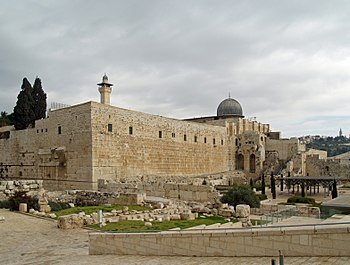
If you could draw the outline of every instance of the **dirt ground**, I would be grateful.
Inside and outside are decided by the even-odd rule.
[[[205,257],[164,257],[142,256],[110,256],[106,255],[96,256],[92,256],[88,255],[88,230],[81,229],[75,230],[61,230],[56,227],[56,222],[39,218],[12,212],[4,209],[0,209],[0,216],[5,217],[5,221],[0,222],[0,264],[123,264],[146,265],[161,265],[165,264],[176,265],[182,265],[189,264],[194,265],[205,264],[209,265],[220,264],[240,265],[271,264],[271,257],[262,258],[220,257],[211,258]],[[337,265],[350,264],[350,258],[346,258],[325,257],[319,258],[297,257],[291,258],[285,257],[285,265],[314,264],[320,264],[325,265],[332,264]]]

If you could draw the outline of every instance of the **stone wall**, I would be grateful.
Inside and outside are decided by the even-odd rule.
[[[14,181],[0,181],[0,200],[4,200],[13,195],[18,191],[23,191],[27,192],[34,191],[39,191],[43,186],[43,181],[41,180],[16,180]]]
[[[277,152],[279,160],[287,161],[291,159],[293,155],[300,151],[305,151],[305,145],[299,144],[299,140],[297,138],[287,139],[276,140],[267,138],[266,141],[266,147],[265,147],[267,152]]]
[[[209,202],[215,202],[219,195],[213,186],[207,185],[197,185],[181,183],[167,183],[162,181],[146,182],[147,181],[136,183],[120,183],[103,180],[99,180],[99,187],[98,187],[100,191],[117,192],[125,193],[142,192],[149,196],[154,196],[159,197],[176,199],[186,201]]]
[[[343,177],[350,178],[350,165],[343,164],[340,160],[333,159],[335,160],[327,159],[328,160],[321,159],[316,155],[314,156],[307,156],[306,159],[306,170],[305,168],[306,173],[310,176],[339,176]]]
[[[37,120],[34,128],[15,131],[8,129],[9,138],[0,139],[0,178],[11,180],[16,179],[43,179],[45,188],[50,190],[65,189],[97,189],[97,180],[101,178],[118,180],[131,177],[145,175],[156,175],[161,177],[179,175],[191,176],[229,171],[229,160],[230,141],[226,133],[227,127],[215,126],[167,118],[119,108],[93,102],[88,102],[82,104],[51,111],[46,119]]]
[[[109,204],[132,205],[140,205],[144,203],[146,195],[140,192],[135,192],[123,191],[123,193],[117,192],[110,192],[88,191],[68,190],[66,191],[62,191],[46,192],[45,195],[48,201],[63,203],[72,203],[78,206],[94,206]]]
[[[23,130],[10,131],[10,137],[7,139],[0,139],[0,170],[2,178],[10,180],[17,179],[37,179],[44,180],[44,186],[48,189],[92,189],[91,158],[91,134],[90,103],[87,103],[48,112],[48,118],[35,121],[35,128],[30,128]]]
[[[205,230],[196,231],[192,230],[187,231],[167,231],[160,233],[126,233],[117,234],[109,233],[89,233],[89,255],[151,255],[174,256],[252,256],[277,256],[280,249],[285,256],[306,256],[310,257],[325,256],[350,256],[350,225],[327,225],[325,226],[310,226],[289,228],[279,227],[240,229],[227,229],[207,231]]]
[[[214,126],[192,122],[183,121],[157,116],[96,103],[92,103],[92,124],[93,168],[94,182],[99,178],[116,180],[141,175],[154,175],[163,176],[182,175],[191,176],[228,171],[228,153],[229,147],[226,132],[226,127]]]
[[[251,208],[251,212],[252,214],[261,215],[270,215],[274,213],[280,213],[284,212],[287,217],[289,214],[292,216],[298,216],[316,218],[320,218],[320,208],[318,207],[310,207],[306,205],[283,205],[275,203],[269,202],[265,200],[260,203],[260,208]]]

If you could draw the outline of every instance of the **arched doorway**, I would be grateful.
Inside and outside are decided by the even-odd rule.
[[[255,154],[251,154],[249,158],[249,169],[250,173],[255,173],[256,169],[256,161],[255,163],[256,158]]]
[[[244,156],[242,154],[238,154],[236,158],[236,170],[244,170]]]

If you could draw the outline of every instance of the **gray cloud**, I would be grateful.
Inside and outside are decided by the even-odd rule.
[[[241,102],[246,117],[257,117],[258,121],[271,124],[273,129],[283,131],[284,136],[296,136],[306,134],[336,134],[340,126],[347,135],[350,131],[348,119],[350,94],[348,90],[350,80],[348,70],[350,65],[349,2],[344,1],[140,1],[67,1],[9,1],[2,3],[0,10],[0,109],[12,112],[23,76],[32,81],[39,76],[48,95],[48,100],[70,104],[99,99],[96,85],[106,71],[111,82],[115,84],[112,96],[112,105],[176,118],[215,115],[217,105],[229,94]]]

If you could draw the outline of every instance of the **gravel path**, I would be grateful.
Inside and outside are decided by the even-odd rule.
[[[218,264],[229,265],[240,265],[271,264],[271,258],[236,258],[220,257],[216,258],[186,257],[163,257],[141,256],[88,256],[88,231],[83,229],[75,230],[61,230],[56,227],[56,223],[51,221],[8,211],[0,208],[0,216],[5,217],[5,221],[0,223],[0,264],[102,264],[124,264],[147,265],[162,265],[166,264],[175,265],[184,265],[188,264],[195,265],[213,265]],[[317,264],[328,265],[328,264],[341,265],[350,264],[350,258],[346,257],[342,258],[327,257],[319,258],[313,258],[299,257],[291,258],[285,257],[285,265]]]

